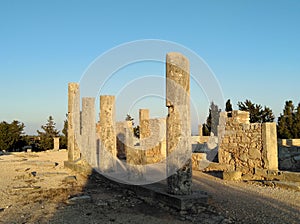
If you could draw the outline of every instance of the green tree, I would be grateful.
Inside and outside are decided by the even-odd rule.
[[[52,116],[49,116],[46,125],[41,126],[42,130],[42,131],[37,130],[38,134],[39,138],[40,136],[39,148],[43,150],[53,149],[53,138],[59,136],[59,131],[55,128],[55,124],[56,125]]]
[[[206,126],[210,134],[211,132],[215,135],[217,135],[217,127],[219,123],[219,115],[221,111],[216,104],[212,101],[210,105],[209,112],[209,114],[206,121]],[[204,132],[203,133],[204,135]]]
[[[226,112],[232,112],[233,108],[232,110],[232,105],[230,101],[230,100],[229,98],[226,102],[225,109]]]
[[[300,138],[300,104],[299,102],[295,113],[295,131],[294,138]]]
[[[134,118],[131,117],[131,115],[127,114],[125,120],[127,121],[131,121],[132,123],[132,127],[134,125],[134,121],[133,123]]]
[[[262,124],[264,122],[273,122],[275,119],[275,117],[272,110],[268,107],[264,106],[264,108],[261,112],[261,120]]]
[[[140,138],[140,127],[138,124],[137,126],[133,128],[133,132],[135,137],[138,138]]]
[[[290,100],[285,102],[285,104],[282,115],[281,113],[278,119],[278,124],[277,129],[279,138],[286,139],[299,138],[300,136],[300,104],[298,104],[296,111],[292,100]]]
[[[24,134],[24,124],[19,122],[19,121],[14,120],[11,124],[8,123],[4,121],[0,123],[0,150],[10,151],[14,151],[21,148],[26,145],[26,140]]]
[[[202,126],[202,132],[203,136],[209,136],[210,134],[210,132],[207,126],[207,124],[203,123]]]
[[[256,123],[273,122],[275,118],[275,117],[272,111],[269,107],[264,106],[264,109],[261,105],[252,103],[250,100],[246,100],[245,102],[238,102],[238,104],[239,110],[246,111],[248,111],[250,116],[250,122],[252,123]]]
[[[68,118],[66,113],[66,119],[64,121],[64,127],[63,125],[62,134],[64,134],[60,136],[60,148],[65,149],[67,149],[68,141]]]
[[[133,129],[133,133],[135,137],[140,138],[140,128],[138,124],[135,128],[134,125],[134,119],[135,118],[131,117],[131,115],[127,114],[125,120],[127,121],[131,121]]]

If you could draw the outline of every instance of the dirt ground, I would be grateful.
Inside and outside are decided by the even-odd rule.
[[[173,209],[156,204],[150,204],[141,199],[136,197],[134,193],[125,189],[119,188],[110,182],[96,175],[85,177],[66,168],[64,168],[63,163],[67,158],[67,151],[47,151],[36,153],[16,153],[9,155],[0,155],[0,223],[70,223],[74,224],[85,223],[176,223],[189,223],[192,221],[199,223],[200,218],[202,223],[230,223],[230,221],[223,216],[217,213],[211,208],[202,208],[201,215],[183,213],[179,213]]]
[[[74,224],[85,223],[170,223],[277,223],[300,223],[300,192],[268,187],[240,182],[227,182],[200,172],[194,172],[193,188],[207,191],[212,197],[209,206],[200,208],[196,211],[178,213],[174,210],[160,204],[152,204],[136,196],[133,192],[119,187],[98,175],[92,175],[88,178],[63,167],[63,163],[67,158],[67,151],[47,151],[36,153],[18,153],[0,156],[0,223],[70,223]]]

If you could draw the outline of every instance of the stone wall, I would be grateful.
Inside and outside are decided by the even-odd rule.
[[[300,172],[300,147],[294,146],[285,146],[279,145],[278,151],[278,155],[279,169],[282,170],[295,171]]]
[[[142,165],[145,165],[145,154],[141,148],[139,142],[137,145],[136,141],[137,139],[134,135],[133,130],[130,128],[126,128],[124,129],[125,133],[125,144],[126,162],[128,166],[127,168],[129,181],[130,180],[134,180],[136,181],[145,179],[144,175],[145,173],[145,167]]]
[[[278,142],[279,146],[300,146],[300,139],[278,139]]]
[[[227,113],[223,111],[220,115],[219,134],[219,148],[218,155],[219,163],[229,165],[231,171],[240,171],[244,174],[254,174],[255,169],[278,170],[277,148],[276,123],[249,123],[249,113],[242,111],[232,111],[232,117],[227,117]]]
[[[207,162],[206,153],[192,153],[192,168],[193,170],[197,170],[201,169],[201,167],[205,164],[203,163]]]
[[[125,159],[126,157],[125,137],[126,136],[125,129],[129,129],[133,132],[132,122],[130,121],[124,121],[122,122],[116,122],[116,141],[117,153],[117,157],[120,159]]]
[[[147,147],[146,152],[147,164],[156,163],[166,158],[166,149],[165,144],[164,145],[165,139],[166,119],[162,118],[158,118],[154,119],[149,119],[149,123],[150,131],[151,134],[146,140]]]

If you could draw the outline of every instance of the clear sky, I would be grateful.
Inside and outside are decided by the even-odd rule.
[[[176,42],[189,48],[202,57],[214,72],[222,88],[225,100],[230,98],[235,109],[237,102],[249,99],[256,103],[269,106],[277,116],[281,113],[286,100],[291,99],[297,105],[300,101],[299,87],[300,78],[300,1],[294,0],[275,0],[217,1],[213,0],[207,1],[153,1],[90,1],[67,0],[31,1],[0,0],[0,121],[4,120],[10,122],[15,119],[25,123],[27,134],[36,134],[36,130],[45,123],[49,115],[53,116],[57,124],[57,128],[61,129],[67,110],[67,82],[79,82],[85,70],[94,59],[108,50],[122,43],[142,39],[161,39]],[[203,111],[208,111],[208,102],[203,102]],[[208,115],[200,111],[203,120]],[[151,107],[151,103],[151,99],[147,104]],[[119,106],[118,111],[123,110]]]

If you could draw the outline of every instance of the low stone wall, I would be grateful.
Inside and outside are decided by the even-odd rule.
[[[203,143],[208,142],[208,141],[210,137],[211,136],[199,136],[199,143]]]
[[[165,144],[162,143],[165,142],[165,138],[166,120],[163,118],[158,118],[156,119],[149,119],[149,121],[150,135],[145,139],[146,149],[146,155],[147,159],[146,160],[147,164],[156,163],[161,161],[166,158],[166,153],[163,153],[166,151]]]
[[[197,170],[201,169],[201,167],[203,163],[207,163],[208,162],[206,158],[206,153],[192,153],[192,168],[193,170]]]
[[[117,157],[120,159],[125,159],[126,157],[126,153],[125,148],[126,150],[125,143],[125,131],[126,129],[130,129],[133,133],[132,122],[130,121],[124,121],[120,122],[116,122],[116,141],[117,153]]]
[[[165,142],[166,138],[166,118],[154,118],[150,119],[150,111],[147,109],[140,109],[139,112],[140,140],[140,144],[141,148],[144,152],[145,156],[145,163],[148,164],[158,163],[166,158],[166,146]]]
[[[281,146],[299,146],[300,148],[300,139],[278,139],[278,145]]]
[[[293,147],[284,146],[280,146],[279,144],[278,153],[279,170],[298,171],[299,173],[300,169],[300,147],[292,146]]]
[[[254,168],[259,168],[269,170],[278,170],[277,151],[276,123],[262,123],[264,124],[256,123],[250,124],[249,119],[249,113],[242,111],[232,111],[232,117],[227,117],[227,112],[222,112],[221,115],[219,127],[219,149],[218,153],[219,163],[229,165],[231,171],[239,171],[243,174],[249,174],[254,173]]]

